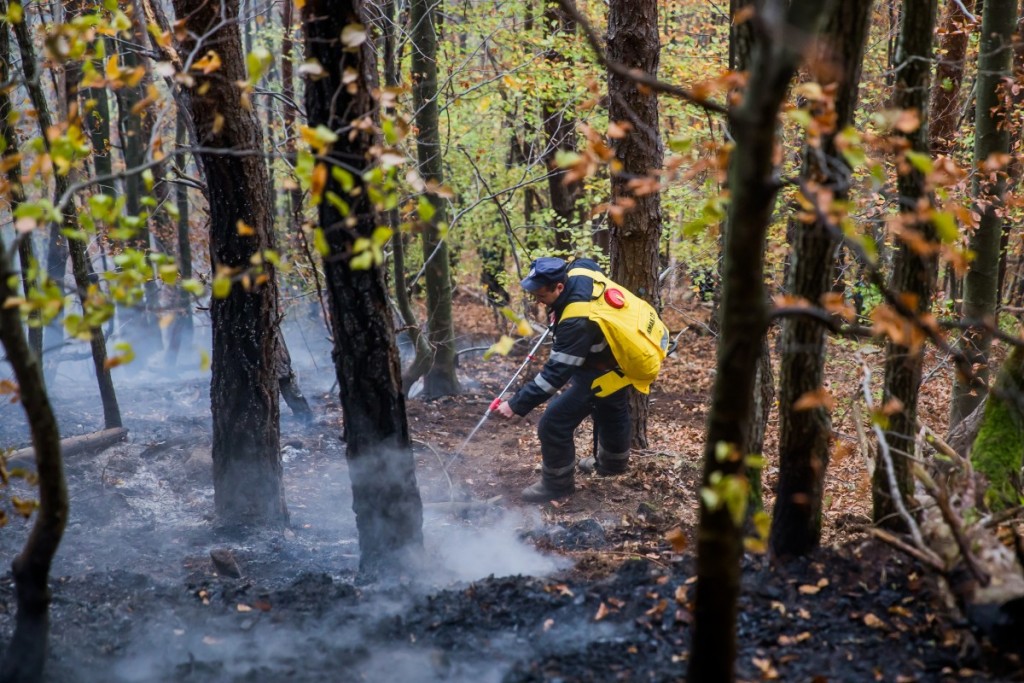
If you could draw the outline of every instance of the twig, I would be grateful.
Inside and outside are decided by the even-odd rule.
[[[980,567],[971,552],[969,544],[963,532],[963,523],[950,505],[947,491],[930,477],[920,466],[914,466],[914,473],[928,492],[936,502],[944,520],[952,533],[961,555],[969,570],[982,587],[987,586],[991,583],[991,576]]]
[[[943,575],[947,575],[947,569],[937,558],[926,554],[921,550],[912,546],[885,530],[874,527],[863,527],[864,531],[891,546],[913,557]]]
[[[449,489],[449,502],[453,502],[455,489],[453,482],[449,474],[446,464],[441,456],[433,446],[426,442],[416,439],[412,439],[412,443],[420,445],[425,447],[432,452],[438,461],[442,471],[448,481]]]
[[[920,529],[913,517],[906,509],[901,491],[895,475],[895,470],[889,445],[883,430],[878,424],[872,421],[872,430],[875,434],[879,447],[879,453],[884,463],[891,496],[894,504],[900,516],[906,524],[916,544],[921,550],[921,552],[934,554],[925,545]],[[859,357],[863,371],[862,390],[865,401],[869,409],[874,410],[874,402],[870,390],[871,371],[864,359]],[[941,565],[941,560],[937,560]]]

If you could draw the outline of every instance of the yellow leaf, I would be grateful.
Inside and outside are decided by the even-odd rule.
[[[514,339],[504,334],[497,343],[494,344],[485,351],[483,358],[486,360],[496,354],[507,356],[512,349],[515,343]]]
[[[814,585],[808,585],[800,585],[798,589],[800,594],[809,595],[814,595],[820,592],[821,587]]]
[[[256,233],[255,229],[250,226],[243,220],[239,219],[236,224],[237,233],[241,236],[245,237],[254,236]]]
[[[214,118],[212,126],[212,131],[214,135],[218,135],[222,131],[225,121],[224,116],[218,112],[216,112]]]
[[[533,329],[529,322],[525,319],[520,319],[517,324],[516,333],[524,337],[532,335]]]
[[[314,168],[312,174],[310,187],[310,191],[314,206],[319,204],[328,178],[328,173],[326,165],[322,163],[318,163]]]

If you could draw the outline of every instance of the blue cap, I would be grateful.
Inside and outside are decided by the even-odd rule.
[[[555,257],[541,257],[532,262],[528,276],[521,281],[521,285],[524,290],[531,293],[536,291],[543,287],[551,287],[566,280],[567,264],[563,259]]]

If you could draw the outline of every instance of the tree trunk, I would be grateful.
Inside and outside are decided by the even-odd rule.
[[[52,125],[49,107],[39,81],[35,51],[27,22],[23,21],[14,25],[15,35],[19,44],[25,80],[33,105],[36,109],[36,117],[44,147],[49,154],[50,148],[47,133]],[[103,407],[105,427],[109,429],[123,426],[109,369],[106,365],[106,348],[103,330],[98,326],[90,330],[90,343],[98,387]],[[90,284],[88,280],[86,246],[82,239],[67,240],[60,239],[72,261],[72,269],[80,300],[84,310]],[[62,212],[62,224],[57,228],[79,232],[78,215],[74,199],[69,199]],[[76,103],[80,68],[75,62],[68,62],[66,68],[69,102]],[[59,198],[65,195],[70,184],[67,175],[54,174],[55,196]],[[5,0],[0,0],[0,8],[6,14],[8,4]],[[54,244],[51,231],[51,256]],[[73,112],[77,119],[77,105]]]
[[[282,41],[281,72],[282,94],[285,101],[283,107],[283,128],[285,156],[293,166],[296,160],[295,129],[296,109],[292,104],[295,100],[293,57],[294,2],[283,2],[281,12],[283,35]],[[288,192],[288,213],[291,229],[299,230],[302,222],[302,191],[297,184]]]
[[[192,257],[190,237],[188,187],[184,183],[178,183],[175,187],[175,200],[178,213],[177,224],[178,267],[180,279],[185,280],[192,278]],[[178,289],[178,301],[181,309],[175,318],[168,343],[165,365],[174,368],[183,342],[186,347],[192,346],[194,331],[191,296],[183,287]],[[175,143],[178,150],[187,146],[186,113],[179,109],[176,118],[176,134]],[[177,157],[182,176],[186,178],[186,157]]]
[[[778,186],[773,161],[776,145],[777,116],[790,82],[827,4],[811,0],[793,0],[787,12],[784,0],[767,0],[758,18],[765,33],[752,58],[750,83],[740,106],[729,113],[729,126],[736,139],[728,173],[732,199],[724,252],[725,264],[717,365],[705,443],[700,519],[698,533],[695,615],[688,680],[697,683],[723,683],[733,681],[736,650],[736,611],[740,580],[741,534],[745,513],[745,497],[737,504],[726,504],[725,491],[743,480],[743,459],[739,452],[750,430],[750,409],[758,358],[768,319],[763,273],[766,234]]]
[[[777,557],[805,556],[820,542],[822,499],[832,437],[831,415],[823,400],[810,407],[799,404],[801,398],[823,390],[826,330],[823,324],[808,317],[790,317],[782,321],[779,402],[780,427],[779,448],[779,476],[769,546]],[[835,88],[835,100],[811,104],[813,115],[834,118],[834,126],[822,130],[819,145],[804,144],[801,180],[816,189],[804,198],[814,204],[848,199],[852,172],[835,146],[835,135],[853,123],[872,0],[850,0],[834,5],[826,20],[816,55],[811,61],[812,78],[826,89]],[[823,296],[831,291],[838,238],[824,220],[803,221],[796,214],[790,218],[788,232],[793,236],[792,259],[787,281],[788,293],[820,306]]]
[[[213,462],[216,512],[222,523],[280,525],[287,521],[279,443],[279,401],[275,359],[278,321],[276,275],[268,262],[259,273],[252,273],[251,286],[234,281],[227,296],[211,300],[212,335],[211,407],[213,418]],[[215,50],[221,59],[221,69],[207,76],[197,74],[191,92],[190,111],[203,152],[197,154],[204,172],[209,202],[211,265],[220,272],[238,273],[250,267],[252,257],[274,247],[273,218],[260,124],[252,108],[243,106],[237,82],[246,78],[238,24],[238,0],[211,3],[200,0],[174,0],[176,15],[187,23],[188,35],[179,47],[183,52]],[[241,235],[240,222],[251,228],[252,235]],[[203,46],[196,46],[194,36],[206,36]]]
[[[422,549],[422,505],[417,484],[400,377],[400,369],[382,263],[371,263],[368,269],[351,268],[349,256],[356,237],[369,237],[375,229],[375,215],[360,173],[355,172],[356,189],[345,198],[350,202],[349,223],[329,201],[320,203],[319,220],[331,251],[324,260],[334,338],[334,359],[344,415],[344,432],[361,553],[360,570],[371,574],[401,563],[405,555]],[[307,83],[306,106],[310,127],[322,125],[340,133],[338,140],[327,156],[329,164],[362,170],[369,166],[368,154],[374,140],[365,131],[352,136],[342,131],[353,130],[352,122],[373,114],[372,90],[376,84],[374,54],[369,40],[354,50],[343,50],[339,38],[345,26],[356,23],[364,24],[362,0],[307,0],[303,10],[307,56],[317,59],[326,72],[322,78]],[[340,184],[329,172],[326,190],[345,196]],[[345,71],[359,73],[352,93],[343,82]]]
[[[630,206],[620,220],[610,220],[611,278],[660,310],[659,272],[660,268],[659,249],[662,230],[660,191],[648,188],[636,193],[630,184],[635,180],[659,183],[659,176],[653,175],[662,168],[664,153],[660,135],[657,95],[649,90],[641,91],[632,79],[608,72],[609,121],[628,125],[629,131],[614,147],[622,168],[611,176],[611,202]],[[609,60],[653,76],[657,75],[659,60],[658,8],[656,0],[613,0],[609,6],[607,51]],[[634,447],[647,448],[648,395],[633,391],[630,398]]]
[[[904,5],[898,60],[903,65],[896,80],[892,102],[894,108],[918,112],[922,122],[916,131],[903,134],[907,149],[923,154],[929,153],[929,139],[927,112],[933,29],[937,15],[936,0],[911,0]],[[889,339],[885,361],[884,400],[897,399],[903,408],[890,416],[886,432],[891,448],[906,453],[913,453],[916,433],[917,405],[924,349],[919,345],[899,344]],[[911,248],[909,240],[900,240],[895,250],[890,289],[912,296],[912,306],[918,314],[929,310],[938,264],[933,254],[922,254],[920,248]],[[935,228],[926,217],[931,202],[925,191],[925,177],[904,158],[897,167],[900,171],[897,182],[898,188],[901,226],[931,242],[935,240]],[[904,523],[893,500],[887,463],[879,455],[874,471],[872,489],[874,522],[899,530]],[[903,497],[911,493],[913,482],[909,458],[897,454],[892,460],[896,482]]]
[[[304,423],[312,422],[314,416],[306,399],[302,393],[292,366],[291,357],[283,336],[278,328],[277,349],[275,359],[276,370],[278,377],[280,392],[295,418]]]
[[[13,109],[9,92],[3,89],[0,93],[0,136],[3,140],[7,157],[17,154],[20,147],[12,117]],[[22,167],[20,161],[14,158],[5,159],[6,177],[9,188],[8,193],[9,209],[12,216],[25,199],[24,187],[22,183]],[[19,263],[24,294],[27,298],[33,285],[28,275],[36,262],[31,234],[23,236],[18,245]],[[11,77],[8,66],[11,62],[10,36],[7,25],[0,26],[0,82],[7,82]],[[42,358],[42,330],[37,312],[29,317],[28,342],[30,348],[37,359]]]
[[[51,594],[48,586],[50,567],[66,526],[68,511],[68,496],[62,463],[58,425],[48,398],[38,357],[32,352],[26,340],[17,307],[1,305],[19,294],[10,287],[15,278],[6,249],[0,239],[0,339],[17,380],[20,398],[30,428],[38,476],[39,504],[34,524],[24,547],[12,564],[17,608],[13,635],[5,650],[0,669],[0,680],[4,683],[34,683],[43,679],[43,670],[47,655]],[[7,0],[0,0],[0,10],[7,12]],[[0,25],[0,31],[6,32],[6,26]]]
[[[774,402],[775,390],[770,351],[767,336],[762,340],[755,379],[755,388],[751,396],[751,425],[742,452],[746,454],[759,455],[763,453],[764,437],[771,408]],[[730,15],[733,19],[730,27],[729,62],[731,71],[744,72],[749,69],[755,37],[753,28],[754,22],[749,20],[737,22],[734,18],[748,7],[758,8],[762,6],[761,0],[730,0]],[[763,510],[763,492],[761,467],[746,467],[746,475],[750,484],[750,513]],[[724,280],[722,252],[725,234],[729,231],[728,217],[721,225],[718,240],[718,256],[716,260],[715,275],[719,284]],[[712,291],[712,307],[709,325],[717,334],[721,296],[721,286],[710,284]]]
[[[424,396],[429,398],[458,394],[460,390],[455,367],[456,358],[452,312],[452,290],[447,241],[442,239],[439,225],[446,221],[446,200],[435,192],[430,192],[429,199],[435,210],[434,216],[422,230],[423,257],[426,263],[425,280],[428,317],[427,323],[429,340],[434,352],[433,362],[425,377]],[[426,183],[440,187],[443,183],[443,161],[438,124],[437,35],[441,4],[432,0],[411,0],[413,96],[416,113],[415,122],[418,129],[417,148],[420,175]]]
[[[969,321],[993,321],[998,301],[999,248],[1003,225],[1002,216],[1007,184],[1005,169],[985,170],[980,167],[993,155],[1008,155],[1010,139],[1006,121],[1010,93],[1005,84],[1011,73],[1013,51],[1012,38],[1016,25],[1018,0],[984,0],[978,68],[975,145],[974,158],[975,174],[972,186],[977,211],[981,216],[978,226],[970,238],[969,249],[977,255],[971,263],[964,281],[963,317]],[[988,368],[988,353],[992,336],[982,328],[973,328],[962,335],[958,346],[975,368],[975,378],[957,377],[954,382],[950,424],[954,424],[972,412],[987,392]]]
[[[937,58],[935,80],[931,87],[930,108],[928,116],[929,140],[931,152],[935,155],[952,155],[955,148],[958,126],[963,105],[960,98],[965,69],[967,48],[971,30],[971,26],[959,2],[949,2],[946,7],[938,34]],[[963,0],[963,6],[969,11],[974,12],[975,0]],[[923,106],[919,111],[924,112]]]
[[[565,184],[566,169],[559,168],[556,163],[556,157],[559,151],[572,152],[576,151],[576,135],[574,119],[568,109],[569,103],[546,99],[541,103],[545,134],[549,137],[543,159],[548,168],[548,183],[552,209],[555,213],[554,242],[554,252],[564,255],[573,255],[575,251],[573,230],[579,224],[575,205],[583,190],[580,180]],[[543,14],[543,22],[552,39],[557,40],[558,36],[565,34],[572,35],[576,30],[576,22],[555,2],[548,2]],[[566,62],[567,58],[554,49],[549,49],[546,55],[549,64],[556,65]]]

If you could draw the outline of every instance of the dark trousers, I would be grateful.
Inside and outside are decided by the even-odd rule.
[[[567,389],[551,400],[540,421],[538,427],[544,470],[553,473],[572,472],[571,468],[575,463],[574,431],[587,416],[592,416],[597,430],[599,443],[603,450],[612,453],[628,453],[631,439],[631,423],[628,397],[629,387],[620,390],[609,396],[601,398],[595,396],[591,384],[603,371],[580,370],[573,376]]]

